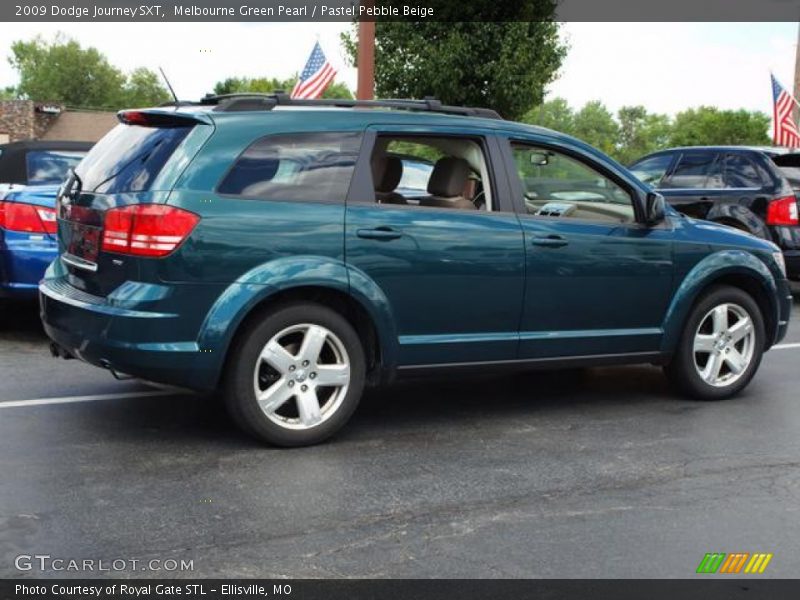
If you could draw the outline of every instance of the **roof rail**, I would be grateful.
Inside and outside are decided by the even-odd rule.
[[[338,107],[347,108],[385,108],[414,111],[430,112],[495,119],[503,119],[498,113],[491,109],[476,107],[466,107],[445,105],[438,99],[429,96],[421,100],[401,99],[369,100],[329,99],[292,99],[285,91],[276,91],[271,93],[239,93],[216,95],[209,94],[201,99],[200,105],[213,105],[215,111],[226,112],[270,110],[278,106]]]

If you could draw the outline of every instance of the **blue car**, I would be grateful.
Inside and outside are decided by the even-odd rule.
[[[66,177],[69,170],[77,165],[93,144],[89,142],[41,141],[32,140],[0,145],[0,298],[36,299],[37,287],[47,266],[57,255],[55,204],[58,186]]]
[[[0,202],[0,298],[36,299],[38,291],[38,285],[47,267],[58,256],[56,214],[54,208],[58,187],[54,185],[45,186],[29,186],[17,191],[8,192]]]

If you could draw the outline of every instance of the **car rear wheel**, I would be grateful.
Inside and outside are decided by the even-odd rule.
[[[224,393],[229,412],[240,427],[262,440],[279,446],[300,446],[318,443],[330,437],[346,423],[360,401],[365,379],[365,363],[363,347],[355,330],[341,315],[320,305],[305,303],[288,306],[266,315],[236,345],[229,361]]]
[[[672,383],[689,395],[699,400],[717,400],[731,397],[743,389],[753,377],[761,361],[765,339],[764,323],[759,307],[750,295],[738,288],[723,286],[709,291],[695,306],[687,321],[673,359],[665,370]]]

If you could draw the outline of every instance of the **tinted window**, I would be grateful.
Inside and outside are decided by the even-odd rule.
[[[668,154],[663,154],[644,159],[631,166],[631,170],[636,177],[642,181],[654,187],[658,187],[662,179],[672,160],[672,155]]]
[[[147,191],[177,147],[190,131],[192,127],[146,127],[122,124],[117,126],[96,144],[75,170],[81,179],[83,190],[101,193],[118,193]]]
[[[743,155],[739,154],[728,154],[725,160],[725,187],[732,188],[759,188],[763,186],[763,181],[755,164]]]
[[[662,183],[662,187],[669,188],[718,188],[723,186],[720,164],[715,153],[701,153],[696,152],[682,154],[671,175]]]
[[[84,152],[49,150],[40,150],[36,151],[29,151],[26,156],[27,179],[29,184],[56,184],[65,179],[69,169],[75,168],[84,156]]]
[[[219,193],[274,200],[344,201],[347,193],[357,157],[361,135],[357,133],[316,133],[268,136],[255,142],[242,154],[219,186]]]
[[[522,183],[525,205],[528,213],[541,217],[568,218],[608,222],[627,222],[635,220],[631,195],[617,184],[590,166],[567,155],[547,149],[521,144],[511,144],[517,171]]]

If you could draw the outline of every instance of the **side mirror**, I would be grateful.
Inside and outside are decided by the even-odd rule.
[[[665,219],[666,206],[666,202],[664,198],[661,194],[655,192],[651,192],[647,194],[645,201],[645,224],[649,226],[653,226],[659,223]]]

